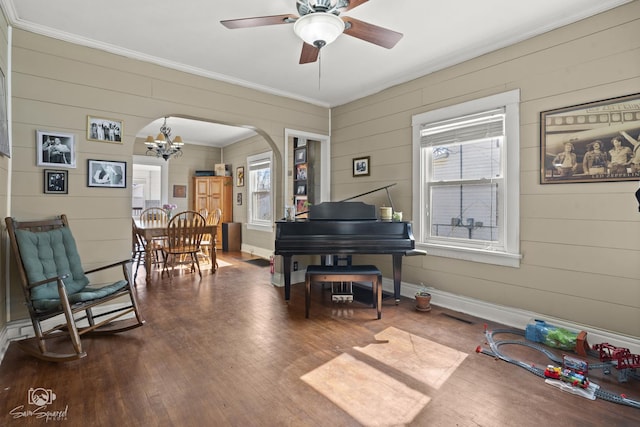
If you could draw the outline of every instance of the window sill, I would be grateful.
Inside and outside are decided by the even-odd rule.
[[[445,257],[462,260],[496,265],[516,268],[520,267],[521,254],[509,253],[492,250],[456,247],[432,244],[416,244],[416,248],[424,250],[430,255]]]

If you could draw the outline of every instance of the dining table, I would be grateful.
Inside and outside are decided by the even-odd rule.
[[[149,220],[137,218],[134,217],[133,219],[136,226],[144,238],[146,242],[151,242],[153,238],[163,237],[167,235],[168,221],[156,220]],[[146,284],[151,283],[151,273],[153,254],[152,256],[153,246],[154,245],[148,244],[145,247],[145,255],[144,262],[146,275],[145,276]],[[216,273],[215,250],[215,239],[211,238],[207,244],[209,247],[208,253],[210,254],[211,264],[211,269],[212,273]],[[205,229],[205,233],[215,236],[217,229],[217,225],[206,224]]]

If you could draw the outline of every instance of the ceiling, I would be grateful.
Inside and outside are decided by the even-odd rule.
[[[294,33],[292,23],[251,28],[227,29],[219,21],[239,18],[286,14],[298,15],[295,0],[231,0],[223,1],[201,0],[110,0],[101,4],[84,0],[0,0],[10,22],[13,26],[49,36],[200,75],[331,108],[495,50],[626,3],[631,0],[539,0],[527,3],[511,0],[430,0],[371,0],[341,14],[402,33],[403,37],[393,49],[387,49],[344,34],[321,50],[319,62],[299,65],[302,43]],[[188,142],[187,131],[176,125],[173,131]],[[154,123],[148,133],[155,134],[161,123]],[[234,139],[226,134],[219,147]]]

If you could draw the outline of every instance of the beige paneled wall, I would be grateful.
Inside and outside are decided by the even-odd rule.
[[[243,244],[266,249],[270,252],[274,247],[274,233],[268,233],[263,231],[247,230],[246,224],[247,220],[248,186],[247,176],[248,178],[247,156],[268,152],[272,149],[262,136],[258,135],[228,146],[223,148],[224,163],[230,165],[234,179],[234,185],[233,196],[234,202],[233,221],[242,223],[242,240]],[[245,169],[245,182],[243,187],[238,187],[236,180],[236,168],[242,165]],[[237,205],[236,200],[238,193],[242,194],[242,205]],[[279,179],[281,172],[279,176],[274,176],[273,179]]]
[[[268,139],[277,152],[283,146],[284,128],[294,125],[310,132],[326,133],[329,111],[324,108],[189,74],[57,40],[21,30],[13,32],[13,130],[14,152],[12,163],[11,214],[20,219],[48,217],[64,212],[68,215],[86,267],[130,257],[131,240],[131,185],[124,189],[87,188],[87,159],[127,161],[128,178],[131,174],[132,154],[144,154],[145,148],[141,141],[136,142],[136,133],[153,120],[168,115],[181,115],[229,124],[250,126],[264,134],[261,144]],[[43,168],[36,166],[35,134],[38,129],[75,134],[77,148],[77,168],[69,170],[69,195],[44,195],[42,190]],[[221,159],[220,150],[186,145],[184,157],[169,161],[169,194],[174,183],[187,185],[190,198],[191,177],[197,169],[210,169]],[[86,140],[87,115],[124,120],[123,144],[111,144]],[[11,298],[11,319],[26,317],[19,300],[21,296],[16,280],[11,280]],[[0,177],[6,173],[6,160],[0,157]],[[7,180],[1,179],[0,187],[6,187]],[[8,188],[0,188],[0,195],[6,194]]]
[[[398,210],[404,211],[405,218],[411,219],[412,187],[411,123],[412,115],[513,89],[521,89],[520,146],[521,153],[520,200],[520,227],[522,262],[520,268],[510,268],[430,256],[404,259],[403,280],[412,283],[424,283],[441,290],[502,305],[530,311],[584,325],[640,338],[640,217],[634,193],[638,187],[638,182],[539,185],[539,115],[541,111],[639,92],[640,85],[640,2],[636,1],[605,13],[432,74],[332,110],[332,199],[336,199],[393,182],[399,183],[392,191]],[[371,177],[351,178],[351,159],[362,154],[371,155]],[[375,258],[376,262],[390,275],[390,261]],[[385,200],[381,195],[367,201],[379,204]]]

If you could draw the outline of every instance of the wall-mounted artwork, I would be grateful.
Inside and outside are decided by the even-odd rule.
[[[296,165],[306,163],[307,159],[307,153],[306,148],[299,148],[294,151],[295,156],[295,160],[294,162]]]
[[[124,134],[123,121],[114,119],[102,118],[91,116],[87,116],[87,139],[89,140],[102,142],[117,143],[122,144],[122,135]]]
[[[187,186],[185,185],[173,185],[173,197],[176,198],[186,198],[187,196]]]
[[[353,177],[362,176],[370,176],[370,155],[365,157],[355,158],[353,160]]]
[[[88,160],[88,187],[126,188],[126,162],[98,160]]]
[[[68,170],[54,170],[44,169],[44,194],[68,194]]]
[[[239,187],[243,187],[244,185],[244,167],[237,167],[236,170],[236,186]]]
[[[37,166],[59,167],[72,168],[76,168],[76,157],[75,136],[71,134],[38,130],[36,134]]]
[[[559,183],[596,182],[640,180],[640,93],[632,95],[613,98],[540,112],[541,136],[540,154],[541,170],[541,184]]]

